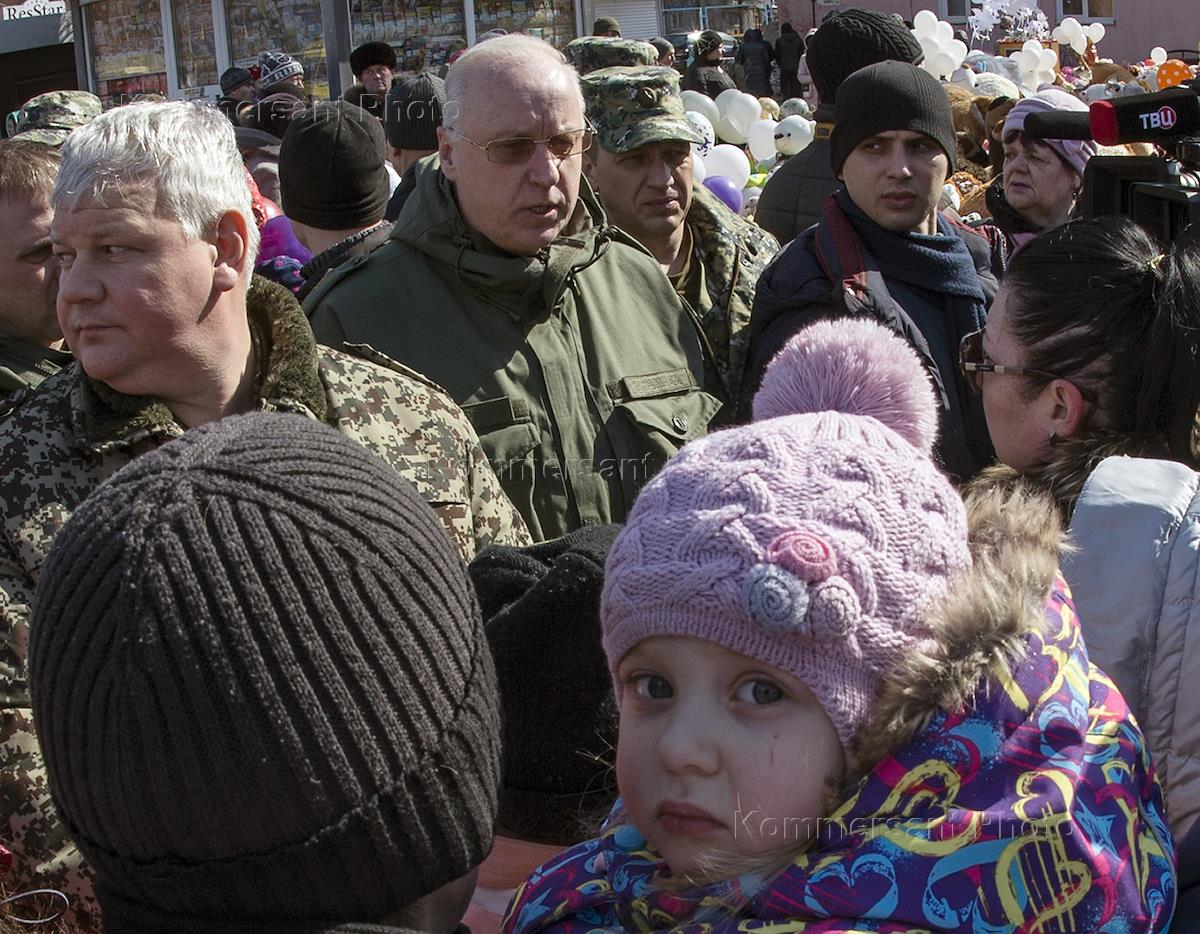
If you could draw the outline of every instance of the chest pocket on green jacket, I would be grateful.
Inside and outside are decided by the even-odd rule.
[[[687,442],[703,435],[723,404],[720,400],[701,389],[689,369],[681,368],[652,374],[626,377],[609,384],[607,389],[614,404],[612,434],[622,433],[630,440],[624,460],[633,462],[622,466],[621,472],[627,496],[636,495],[637,490],[662,467],[666,460]]]
[[[528,517],[532,511],[534,482],[537,472],[535,456],[541,438],[532,422],[527,403],[523,400],[506,397],[498,397],[461,406],[480,439],[483,450],[504,491],[523,516]]]

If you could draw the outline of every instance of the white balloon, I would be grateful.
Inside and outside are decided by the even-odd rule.
[[[1022,51],[1030,51],[1040,55],[1043,48],[1042,44],[1036,39],[1028,39],[1022,46]]]
[[[1057,73],[1052,69],[1040,69],[1037,73],[1037,79],[1040,84],[1052,84],[1056,81]]]
[[[703,137],[703,142],[692,144],[693,153],[702,157],[708,153],[715,144],[715,129],[708,117],[701,113],[693,111],[686,111],[685,117],[690,125]]]
[[[1069,38],[1066,34],[1061,25],[1054,27],[1050,37],[1061,45],[1069,45]]]
[[[744,152],[736,146],[723,144],[718,144],[708,155],[705,159],[705,166],[708,176],[724,176],[729,178],[739,190],[745,187],[751,174],[749,161]]]
[[[736,128],[743,136],[747,136],[751,127],[756,122],[762,118],[762,107],[757,98],[750,94],[740,93],[737,97],[730,98],[724,114],[730,124]]]
[[[1061,22],[1060,27],[1069,43],[1077,36],[1082,34],[1083,28],[1081,24],[1073,17],[1067,17]]]
[[[1163,47],[1159,46],[1152,49],[1150,55],[1151,60],[1157,65],[1163,65],[1167,60],[1167,52]]]
[[[815,129],[815,122],[807,120],[799,115],[788,117],[778,123],[775,132],[775,142],[777,150],[781,155],[794,155],[806,148],[812,141]]]
[[[942,43],[948,42],[954,38],[954,28],[949,22],[943,21],[938,21],[934,34]]]
[[[693,184],[701,184],[707,176],[707,171],[704,159],[698,156],[694,155],[692,161]]]
[[[681,94],[685,110],[699,113],[706,117],[714,127],[719,120],[721,113],[713,99],[698,91],[692,90],[685,90]]]
[[[942,50],[942,44],[936,37],[930,36],[925,36],[918,40],[924,54],[923,61],[927,61],[937,54]]]
[[[1036,72],[1040,63],[1040,55],[1031,51],[1023,50],[1014,54],[1020,65],[1022,73],[1029,73]]]
[[[777,122],[769,119],[758,121],[751,126],[747,136],[749,149],[755,160],[760,163],[776,155],[775,134]]]
[[[1058,58],[1056,52],[1052,49],[1043,49],[1040,56],[1040,67],[1044,69],[1055,69],[1058,63]]]
[[[776,164],[778,160],[778,153],[773,153],[768,159],[761,160],[757,160],[757,168],[759,172],[769,172]],[[746,191],[761,193],[762,188],[750,188]]]
[[[715,103],[721,117],[725,116],[730,101],[742,93],[735,88],[729,88],[719,94],[715,100]]]
[[[932,34],[937,26],[938,22],[937,16],[932,10],[923,9],[916,13],[913,20],[913,31],[918,39]]]
[[[1097,44],[1102,41],[1106,33],[1105,25],[1099,22],[1095,22],[1088,25],[1085,30],[1087,37],[1091,40],[1093,44]]]
[[[745,133],[731,123],[727,115],[721,117],[715,128],[717,138],[723,142],[738,145],[743,145],[746,141]],[[714,173],[710,171],[710,174],[723,174],[721,173]]]
[[[956,67],[962,64],[965,60],[968,54],[968,50],[967,45],[958,39],[952,39],[944,49],[954,59]]]
[[[957,69],[957,64],[952,56],[947,52],[943,51],[934,56],[930,64],[930,71],[938,78],[947,78]]]
[[[1080,34],[1071,40],[1071,47],[1077,54],[1082,55],[1086,52],[1088,40],[1085,35]]]

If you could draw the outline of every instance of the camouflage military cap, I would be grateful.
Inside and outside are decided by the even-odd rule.
[[[658,58],[657,50],[648,42],[619,38],[593,37],[576,38],[567,45],[564,53],[568,61],[581,76],[600,69],[618,66],[652,66]]]
[[[101,113],[102,107],[99,98],[89,92],[76,90],[65,90],[48,92],[34,97],[25,103],[18,113],[14,135],[56,146],[62,144],[73,130],[84,125]]]
[[[678,141],[701,143],[702,139],[686,118],[684,105],[679,91],[679,74],[673,69],[664,67],[632,68],[616,67],[596,71],[580,79],[588,118],[595,128],[600,146],[611,152],[627,152],[653,142]]]

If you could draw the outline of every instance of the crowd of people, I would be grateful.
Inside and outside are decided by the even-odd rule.
[[[669,43],[629,41],[610,17],[562,52],[532,35],[494,35],[459,54],[444,75],[397,76],[394,50],[371,41],[350,56],[356,82],[338,101],[309,101],[300,63],[279,52],[222,76],[220,103],[145,100],[106,109],[83,91],[46,94],[25,105],[0,153],[0,519],[0,900],[0,931],[523,934],[541,931],[1187,931],[1200,922],[1200,707],[1190,700],[1200,517],[1200,242],[1159,243],[1128,218],[1074,216],[1093,143],[1027,134],[1029,115],[1086,106],[1064,87],[972,104],[989,167],[977,167],[954,92],[920,67],[921,45],[894,16],[844,8],[804,39],[787,25],[773,47],[754,35],[739,49],[740,81],[768,96],[775,64],[791,97],[806,72],[820,97],[814,142],[776,168],[750,221],[697,182],[698,133],[681,93],[732,88],[718,33],[701,32],[682,76]],[[984,178],[977,219],[946,205],[952,181],[968,164]]]

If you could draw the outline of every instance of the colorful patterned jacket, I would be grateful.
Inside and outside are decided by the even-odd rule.
[[[1175,903],[1174,847],[1164,818],[1162,796],[1139,728],[1111,680],[1089,663],[1066,583],[1056,569],[1061,529],[1049,499],[1020,491],[988,492],[969,502],[976,567],[937,611],[938,643],[912,655],[880,691],[878,717],[856,749],[891,749],[840,799],[813,846],[771,879],[750,874],[698,888],[665,890],[658,883],[668,870],[632,825],[617,825],[542,866],[513,897],[503,932],[623,930],[749,931],[1005,932],[1147,932],[1168,930]]]

